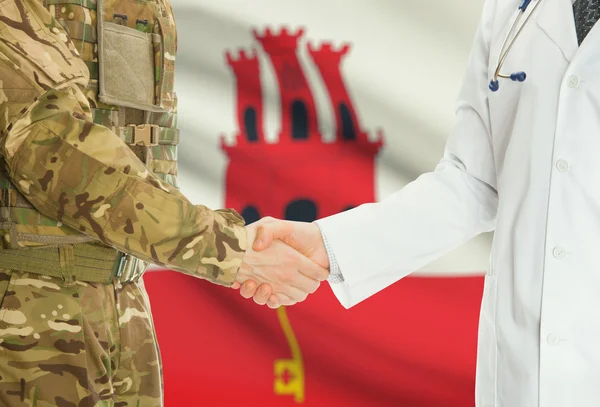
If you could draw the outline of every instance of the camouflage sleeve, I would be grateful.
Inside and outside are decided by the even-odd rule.
[[[7,0],[0,3],[0,142],[12,181],[40,212],[112,246],[147,261],[204,278],[223,285],[232,285],[241,264],[246,245],[246,237],[242,218],[234,211],[223,210],[215,211],[195,205],[151,173],[122,140],[105,127],[92,124],[89,104],[82,91],[88,81],[88,72],[62,28],[36,0]]]

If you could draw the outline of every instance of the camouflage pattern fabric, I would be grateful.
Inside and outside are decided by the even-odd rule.
[[[19,272],[0,269],[0,298],[4,296],[0,308],[0,405],[4,407],[158,407],[162,405],[161,365],[146,293],[141,283],[103,285],[78,282],[73,285],[64,284],[61,280]]]
[[[233,284],[246,247],[243,219],[233,210],[214,211],[202,206],[194,205],[178,191],[152,173],[128,146],[108,128],[93,122],[87,92],[89,72],[78,50],[56,18],[37,0],[3,0],[0,6],[0,140],[10,179],[19,191],[41,214],[58,221],[66,236],[75,233],[85,234],[148,262],[165,266],[224,285]],[[95,0],[78,2],[93,7]],[[11,219],[18,229],[21,220]],[[159,9],[166,7],[162,0],[158,1]],[[123,0],[125,5],[139,3]]]
[[[144,261],[164,266],[226,286],[234,283],[247,245],[243,219],[233,210],[214,210],[192,203],[176,189],[176,98],[172,88],[175,65],[176,35],[171,8],[166,0],[105,0],[105,16],[128,13],[128,26],[170,37],[155,49],[156,101],[168,109],[164,112],[154,113],[108,105],[98,101],[97,0],[0,0],[0,189],[0,250],[18,250],[24,247],[81,243],[92,240],[119,249]],[[161,365],[147,299],[141,281],[123,285],[116,281],[106,285],[81,282],[71,282],[22,271],[9,270],[0,263],[0,407],[162,407]],[[115,132],[127,125],[151,123],[170,130],[174,143],[151,147],[144,156],[137,147],[132,149]]]

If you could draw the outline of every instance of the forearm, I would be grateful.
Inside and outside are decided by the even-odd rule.
[[[332,288],[344,306],[350,307],[442,256],[480,233],[494,229],[497,206],[497,194],[494,189],[451,163],[444,163],[434,172],[426,174],[396,193],[379,203],[369,204],[317,221],[326,238],[343,275],[343,282],[332,281]]]
[[[30,202],[43,214],[144,260],[199,276],[223,284],[233,283],[245,249],[245,233],[242,219],[236,213],[225,211],[214,211],[202,206],[195,206],[175,190],[152,175],[127,146],[107,128],[93,124],[85,110],[85,99],[76,86],[70,86],[60,90],[52,90],[42,95],[14,125],[6,140],[5,156],[12,180]]]
[[[88,83],[89,72],[63,28],[38,0],[9,0],[0,10],[0,130],[2,153],[7,165],[11,181],[39,212],[72,228],[144,260],[205,278],[218,283],[229,285],[233,283],[246,247],[246,237],[242,218],[233,211],[213,211],[205,207],[193,205],[179,192],[152,174],[127,145],[108,128],[93,123],[90,106],[83,92]]]

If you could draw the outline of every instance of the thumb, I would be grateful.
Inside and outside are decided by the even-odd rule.
[[[285,222],[271,222],[258,226],[257,233],[253,245],[253,249],[256,251],[262,251],[270,247],[274,239],[281,239],[286,236],[287,232],[286,231]]]
[[[252,243],[252,248],[258,252],[262,251],[269,248],[273,242],[273,239],[278,239],[277,229],[269,225],[262,225],[258,227],[256,233],[256,237],[253,244]]]

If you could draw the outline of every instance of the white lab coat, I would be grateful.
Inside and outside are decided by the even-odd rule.
[[[458,100],[456,122],[448,138],[445,156],[434,172],[426,174],[380,203],[371,204],[319,221],[343,273],[346,283],[331,284],[342,305],[349,308],[481,233],[496,229],[490,263],[485,282],[479,328],[476,397],[477,407],[600,407],[600,23],[593,28],[579,48],[577,44],[571,0],[543,0],[515,43],[505,63],[503,73],[525,70],[528,79],[522,84],[501,79],[498,93],[487,90],[502,42],[520,0],[487,0],[475,39],[468,70]]]

